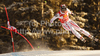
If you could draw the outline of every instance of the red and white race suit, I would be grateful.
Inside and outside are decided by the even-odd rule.
[[[90,33],[79,27],[76,23],[70,19],[68,15],[73,13],[67,8],[67,11],[64,13],[61,12],[61,10],[50,20],[50,23],[53,23],[53,22],[55,19],[59,18],[60,21],[64,29],[68,31],[72,31],[73,34],[78,38],[80,39],[83,38],[77,31],[78,31],[89,37],[90,36]],[[78,30],[76,31],[76,30]]]

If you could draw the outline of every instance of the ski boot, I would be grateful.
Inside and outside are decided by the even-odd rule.
[[[80,40],[85,43],[87,41],[82,37],[81,36]]]
[[[97,42],[98,42],[98,39],[97,38],[93,38],[95,37],[91,35],[90,37],[89,35],[89,38]]]

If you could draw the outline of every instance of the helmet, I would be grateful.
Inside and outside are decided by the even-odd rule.
[[[66,11],[66,5],[64,4],[62,4],[60,8],[62,12],[63,11]]]

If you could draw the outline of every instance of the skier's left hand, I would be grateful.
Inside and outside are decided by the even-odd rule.
[[[76,17],[76,16],[73,12],[71,15],[75,17]]]

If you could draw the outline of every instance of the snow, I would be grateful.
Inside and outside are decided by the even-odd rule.
[[[0,54],[0,56],[100,56],[100,51],[98,50],[71,50],[57,51],[47,51],[43,50],[45,51],[35,51],[21,52],[16,52],[8,53]]]

